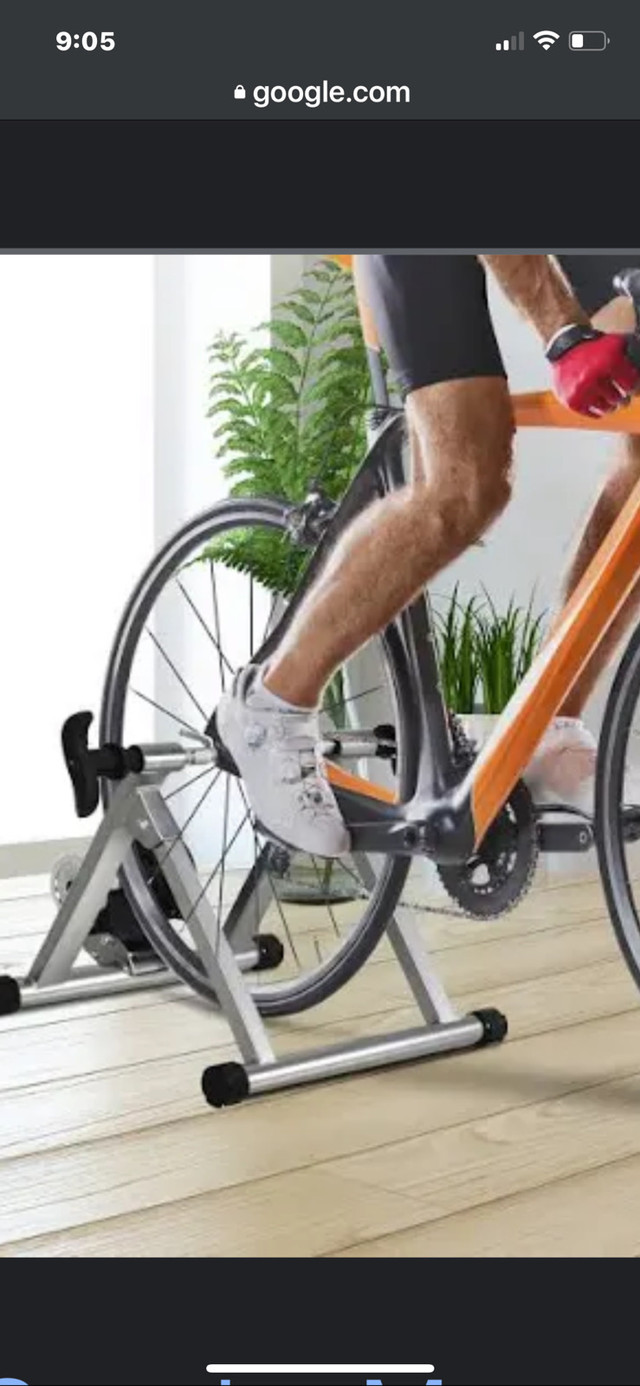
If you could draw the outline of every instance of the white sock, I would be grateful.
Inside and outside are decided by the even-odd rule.
[[[290,703],[273,692],[265,686],[264,679],[268,671],[269,665],[261,667],[252,690],[252,694],[260,699],[261,704],[266,705],[267,710],[292,712],[300,714],[310,714],[318,711],[318,705],[313,708],[303,707]]]

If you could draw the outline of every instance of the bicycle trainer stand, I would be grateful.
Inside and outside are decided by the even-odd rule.
[[[237,1103],[245,1097],[419,1059],[434,1054],[499,1042],[507,1032],[506,1019],[495,1009],[458,1016],[432,966],[428,952],[408,910],[388,921],[387,935],[425,1023],[411,1029],[276,1058],[259,1011],[243,979],[243,972],[278,966],[285,950],[273,935],[254,933],[272,900],[267,847],[251,869],[222,929],[160,786],[168,775],[189,766],[216,765],[218,757],[213,743],[205,736],[195,748],[166,744],[88,749],[88,731],[93,716],[85,711],[69,718],[63,729],[63,750],[73,786],[78,816],[88,817],[99,805],[101,778],[118,782],[107,811],[26,977],[0,976],[0,1014],[82,998],[177,984],[177,979],[150,946],[139,948],[140,932],[134,923],[133,943],[109,907],[114,879],[134,846],[152,861],[170,895],[175,917],[182,917],[244,1062],[227,1062],[207,1067],[202,1076],[202,1089],[209,1105],[220,1107]],[[365,852],[352,855],[365,889],[370,889],[376,875]],[[87,967],[76,963],[83,947],[95,960]]]

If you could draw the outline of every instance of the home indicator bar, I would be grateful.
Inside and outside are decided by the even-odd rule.
[[[444,1386],[443,1379],[437,1375],[433,1364],[386,1364],[374,1366],[352,1364],[338,1365],[315,1364],[285,1365],[254,1365],[248,1364],[228,1365],[209,1364],[206,1369],[217,1386],[264,1386],[273,1386],[277,1383],[316,1386],[349,1386],[356,1383],[360,1386],[438,1386]]]

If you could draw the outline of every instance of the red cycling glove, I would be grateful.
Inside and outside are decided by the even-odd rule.
[[[547,346],[545,354],[551,364],[554,391],[561,402],[578,413],[600,416],[613,411],[627,403],[640,384],[640,363],[636,364],[638,353],[637,340],[633,334],[605,333],[585,325],[575,324],[562,329]]]

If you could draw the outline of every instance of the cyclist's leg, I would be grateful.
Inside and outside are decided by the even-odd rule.
[[[363,256],[360,261],[361,278],[382,344],[405,391],[411,448],[411,473],[404,489],[374,503],[343,535],[270,663],[264,682],[267,689],[290,704],[307,708],[317,705],[324,685],[338,666],[391,620],[433,576],[474,542],[501,512],[509,499],[513,421],[505,374],[488,310],[484,272],[474,256]]]
[[[573,591],[640,477],[640,436],[629,435],[623,438],[617,448],[612,469],[596,498],[565,581],[563,596],[564,601]],[[606,331],[631,331],[637,327],[633,305],[626,297],[613,298],[612,282],[614,274],[621,269],[640,265],[640,256],[611,256],[576,255],[559,258],[582,305],[591,316],[595,326]],[[607,635],[585,669],[561,711],[567,718],[580,716],[600,676],[629,626],[640,610],[640,583],[630,595]]]

